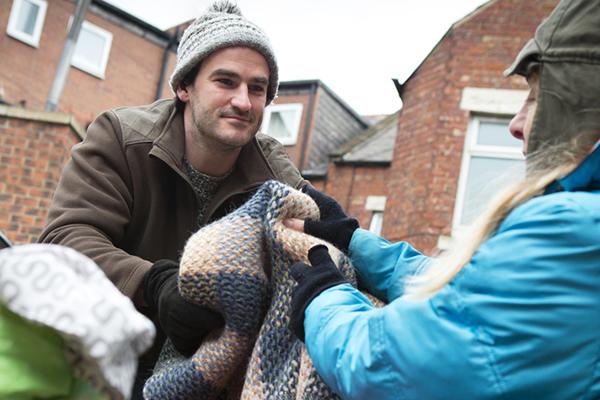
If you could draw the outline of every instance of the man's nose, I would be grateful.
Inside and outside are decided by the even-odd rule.
[[[250,100],[248,92],[248,88],[244,85],[240,85],[237,89],[234,95],[231,100],[232,106],[239,110],[244,112],[248,112],[252,108],[252,104]]]

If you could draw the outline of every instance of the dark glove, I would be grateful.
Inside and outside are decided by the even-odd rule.
[[[327,241],[334,245],[342,251],[347,254],[350,241],[354,232],[359,226],[358,221],[346,215],[341,206],[332,198],[320,192],[307,184],[302,190],[313,199],[319,207],[320,217],[320,221],[310,220],[306,220],[304,224],[304,231],[309,234]]]
[[[305,311],[312,300],[325,290],[331,287],[341,284],[349,282],[340,272],[329,255],[327,247],[323,245],[318,245],[311,248],[308,253],[308,258],[312,267],[302,262],[296,262],[291,267],[291,276],[298,282],[297,286],[293,289],[291,305],[290,328],[299,339],[304,341],[304,323]]]
[[[224,325],[224,321],[221,315],[207,308],[199,306],[185,300],[180,294],[178,288],[178,276],[179,266],[177,262],[170,260],[157,260],[145,275],[143,284],[145,300],[151,309],[158,313],[159,324],[173,344],[177,351],[186,356],[192,355],[198,348],[207,333]]]

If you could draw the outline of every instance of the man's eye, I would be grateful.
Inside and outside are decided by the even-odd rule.
[[[222,84],[228,86],[232,86],[233,84],[233,80],[226,78],[220,78],[216,80]]]
[[[257,93],[264,93],[266,89],[265,88],[265,87],[258,85],[251,85],[249,88],[252,92]]]

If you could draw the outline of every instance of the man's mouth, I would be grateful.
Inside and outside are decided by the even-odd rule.
[[[222,118],[233,119],[242,122],[249,123],[253,122],[253,118],[252,118],[249,116],[245,116],[237,114],[232,114],[226,113],[221,115]]]

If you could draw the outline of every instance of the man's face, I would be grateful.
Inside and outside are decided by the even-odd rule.
[[[528,97],[522,107],[509,124],[509,130],[514,137],[523,141],[523,154],[526,155],[527,153],[528,142],[532,127],[533,120],[537,107],[537,103],[539,88],[539,76],[537,72],[532,72],[527,79],[530,89]]]
[[[184,121],[187,139],[210,150],[226,151],[240,148],[252,139],[261,125],[268,87],[269,69],[266,60],[259,52],[245,47],[231,47],[215,51],[203,60],[193,84],[177,90],[177,97],[186,104],[184,115]]]

